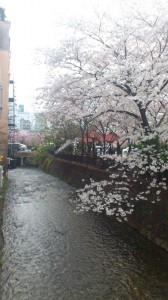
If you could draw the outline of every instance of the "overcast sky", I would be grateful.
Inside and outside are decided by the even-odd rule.
[[[11,79],[14,79],[15,83],[16,102],[25,104],[26,110],[31,110],[33,101],[36,96],[36,88],[40,87],[43,83],[43,70],[41,66],[36,65],[35,58],[35,52],[36,48],[48,47],[53,46],[57,39],[55,32],[56,23],[60,20],[67,19],[70,14],[77,14],[84,9],[85,3],[88,1],[78,0],[70,0],[72,1],[64,0],[0,0],[0,6],[5,8],[7,18],[11,23],[10,38],[11,36]]]
[[[14,79],[15,83],[15,91],[17,103],[22,103],[28,111],[32,109],[32,104],[37,94],[36,89],[44,84],[44,71],[42,66],[36,64],[35,59],[35,52],[37,48],[49,47],[53,47],[57,42],[60,37],[58,33],[55,29],[58,22],[67,22],[69,15],[79,15],[81,14],[88,15],[93,5],[96,9],[103,10],[104,6],[113,5],[114,2],[119,2],[116,0],[0,0],[0,6],[5,8],[7,18],[11,23],[10,38],[11,36],[11,79]],[[137,3],[144,5],[155,0],[142,0]],[[119,10],[121,11],[121,6]],[[135,1],[137,0],[130,0]]]

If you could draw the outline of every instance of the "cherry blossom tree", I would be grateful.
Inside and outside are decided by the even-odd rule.
[[[36,133],[28,132],[23,132],[18,130],[18,131],[15,132],[15,142],[26,144],[29,147],[36,146],[36,147],[42,144],[44,141],[46,134],[45,132]]]
[[[166,187],[168,163],[167,158],[168,129],[167,125],[168,119],[168,100],[167,96],[168,90],[168,32],[167,9],[166,2],[149,2],[145,8],[137,5],[137,1],[131,1],[131,4],[126,1],[119,1],[120,9],[113,2],[113,9],[105,12],[96,12],[92,19],[72,20],[69,24],[69,38],[62,41],[61,47],[47,52],[47,62],[51,68],[50,81],[39,97],[43,101],[46,112],[51,120],[77,120],[84,124],[82,134],[85,133],[87,121],[94,120],[100,121],[100,117],[110,113],[114,123],[117,135],[121,137],[122,142],[127,139],[139,145],[139,152],[126,158],[120,157],[116,158],[116,165],[111,167],[122,166],[120,174],[112,174],[110,182],[93,183],[80,193],[81,207],[87,209],[91,207],[98,212],[106,208],[107,214],[116,214],[119,220],[132,212],[134,204],[132,202],[139,199],[146,200],[154,191],[156,196],[152,199],[153,203],[160,200],[159,196]],[[142,176],[149,176],[149,181],[144,190],[139,187],[136,193],[130,194],[131,181],[143,183]],[[111,208],[111,204],[116,204],[116,209]],[[128,205],[129,211],[125,207],[125,201]],[[163,174],[159,180],[158,174]],[[115,8],[118,13],[115,16]]]
[[[49,62],[54,70],[59,70],[63,75],[59,75],[52,86],[49,87],[49,102],[46,97],[48,109],[51,103],[53,111],[60,111],[68,117],[75,117],[75,114],[85,115],[88,113],[102,113],[103,110],[125,115],[133,118],[140,123],[143,128],[148,132],[152,131],[152,126],[158,126],[166,119],[167,113],[167,108],[166,93],[167,83],[163,69],[159,71],[161,64],[166,70],[167,60],[167,22],[162,14],[142,17],[141,13],[134,11],[133,18],[128,18],[115,20],[111,20],[108,15],[103,19],[98,18],[97,23],[89,26],[86,22],[75,28],[77,33],[68,40],[64,42],[61,48],[52,50],[49,56]],[[70,112],[66,111],[70,108]]]

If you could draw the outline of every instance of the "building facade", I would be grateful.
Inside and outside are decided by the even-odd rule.
[[[3,20],[0,17],[0,155],[1,159],[0,163],[1,163],[5,164],[6,162],[7,155],[8,137],[8,123],[9,103],[9,81],[10,75],[9,71],[10,61],[10,43],[9,34],[10,26],[10,22]]]
[[[24,105],[22,104],[20,104],[15,106],[15,125],[17,130],[26,132],[30,132],[34,131],[34,113],[30,112],[25,112],[24,109]]]

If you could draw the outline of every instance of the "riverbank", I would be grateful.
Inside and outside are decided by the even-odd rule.
[[[134,212],[128,216],[128,224],[139,232],[144,236],[152,241],[160,247],[167,251],[168,251],[168,193],[168,189],[163,191],[162,190],[161,201],[153,203],[149,196],[149,201],[143,200],[135,201],[134,206]],[[46,172],[58,177],[63,180],[76,187],[83,187],[85,184],[90,182],[90,178],[97,181],[108,179],[111,172],[104,170],[99,169],[92,166],[81,164],[76,162],[68,161],[50,156],[45,159],[41,165],[41,168]],[[138,183],[132,183],[132,190],[136,191],[140,188]],[[145,188],[147,182],[147,178],[143,177],[141,183],[141,187]]]

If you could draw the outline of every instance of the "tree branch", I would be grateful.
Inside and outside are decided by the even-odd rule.
[[[117,87],[118,87],[129,95],[132,96],[136,96],[136,94],[134,91],[133,93],[129,85],[125,84],[122,84],[115,82],[112,83]]]
[[[166,80],[160,89],[160,92],[159,93],[165,88],[168,83],[168,80]]]
[[[85,118],[90,117],[94,116],[93,117],[90,121],[90,122],[102,115],[109,112],[112,112],[125,114],[134,118],[138,120],[140,120],[140,116],[134,113],[124,110],[109,109],[107,110],[102,112],[96,115],[92,114],[94,113],[87,115],[84,116]]]

